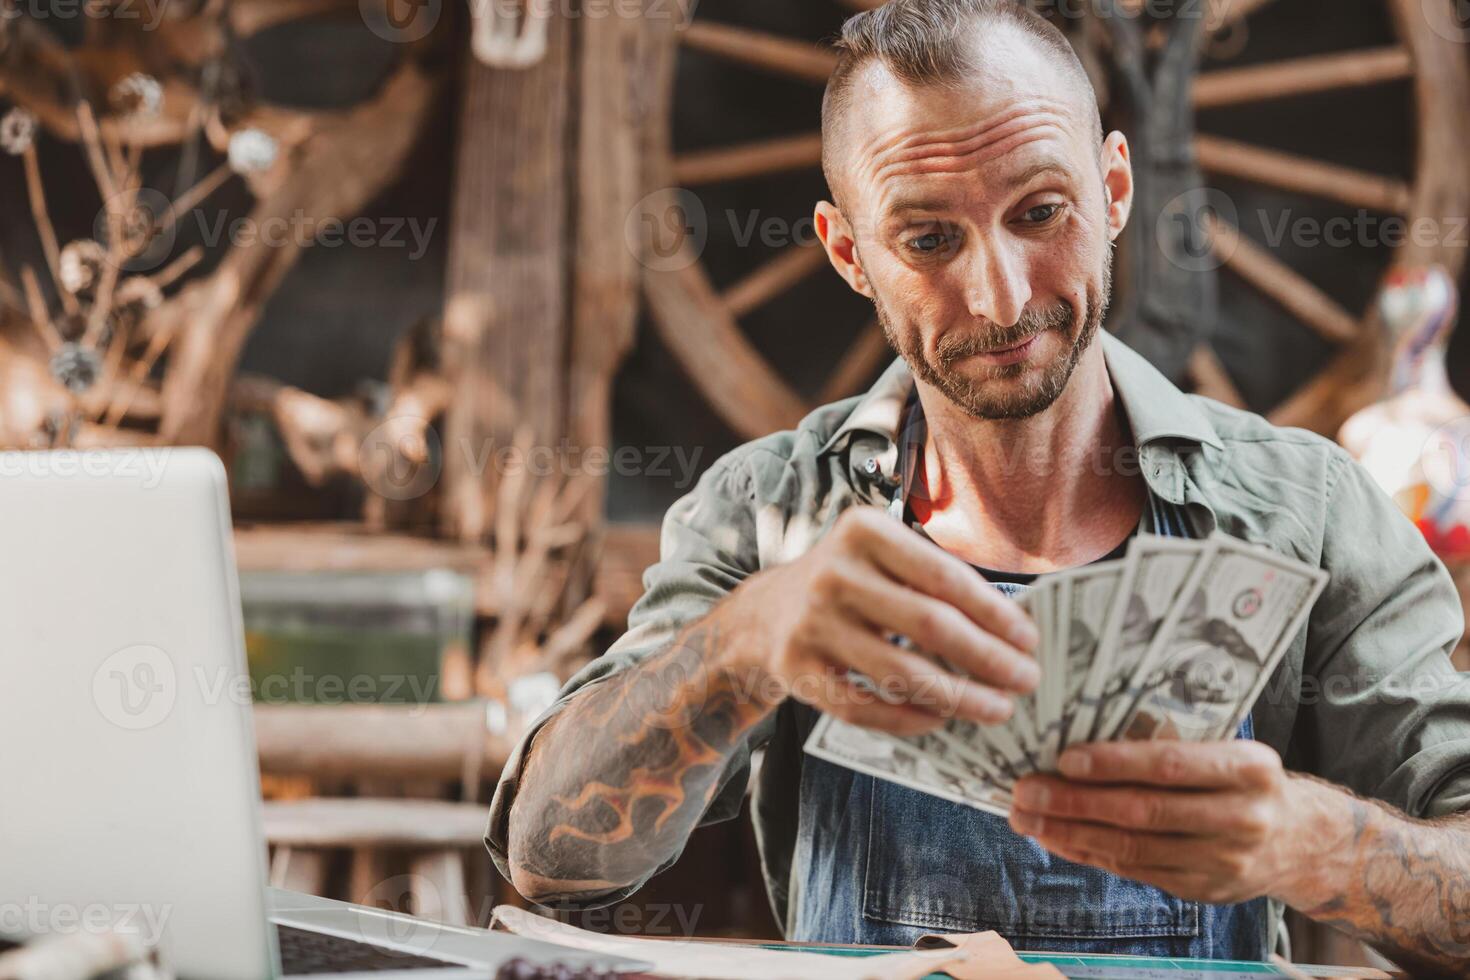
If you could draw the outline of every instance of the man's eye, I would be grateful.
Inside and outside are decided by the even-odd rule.
[[[1043,224],[1052,219],[1061,210],[1061,205],[1057,203],[1049,203],[1035,206],[1027,210],[1023,217],[1027,222],[1035,224]]]
[[[932,232],[911,239],[908,244],[911,249],[923,255],[931,255],[948,250],[951,244],[949,236],[942,232]]]

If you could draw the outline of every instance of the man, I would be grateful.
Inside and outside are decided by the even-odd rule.
[[[1460,973],[1470,950],[1470,695],[1446,658],[1463,627],[1452,583],[1414,529],[1335,444],[1181,392],[1100,327],[1108,298],[1111,243],[1126,224],[1133,189],[1125,137],[1102,132],[1088,80],[1060,33],[1008,0],[895,0],[848,22],[823,109],[825,166],[834,201],[816,207],[816,228],[838,273],[875,304],[900,359],[866,396],[817,409],[796,430],[762,438],[722,458],[665,517],[661,562],[650,568],[627,635],[577,677],[513,756],[494,800],[486,843],[519,892],[541,904],[582,905],[619,901],[676,859],[693,827],[738,813],[754,748],[765,748],[753,811],[772,901],[791,939],[906,944],[925,931],[997,929],[1019,947],[1262,959],[1270,952],[1283,903],[1358,935],[1416,971]],[[1113,555],[1137,531],[1203,536],[1217,529],[1328,569],[1331,583],[1235,742],[1139,742],[1078,747],[1063,754],[1059,773],[1024,779],[1008,822],[802,755],[818,711],[897,734],[930,731],[954,715],[990,725],[1009,716],[1012,695],[1036,688],[1035,628],[1006,596],[1036,575]],[[887,641],[897,632],[959,671]],[[877,681],[881,698],[851,684],[849,670]]]

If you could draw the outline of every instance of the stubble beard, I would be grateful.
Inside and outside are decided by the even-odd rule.
[[[1100,289],[1088,288],[1084,314],[1070,348],[1044,368],[1039,377],[1019,388],[1008,384],[996,385],[1019,377],[1032,367],[1026,363],[993,367],[988,378],[974,378],[956,369],[957,363],[968,356],[1013,347],[1053,330],[1067,339],[1078,319],[1073,303],[1063,300],[1048,310],[1025,310],[1016,324],[989,332],[984,336],[964,335],[941,338],[931,359],[916,330],[907,337],[900,337],[880,296],[873,297],[878,317],[890,344],[905,360],[916,377],[935,388],[973,418],[985,420],[1026,419],[1045,411],[1060,397],[1082,357],[1093,342],[1105,316],[1111,295],[1112,275],[1110,250],[1105,257]]]

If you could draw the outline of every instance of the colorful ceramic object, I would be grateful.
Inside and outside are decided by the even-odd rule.
[[[1355,414],[1344,425],[1338,438],[1419,527],[1435,551],[1445,558],[1470,558],[1470,407],[1451,389],[1444,357],[1459,303],[1455,283],[1441,266],[1422,268],[1395,268],[1386,278],[1377,301],[1381,318],[1394,344],[1389,393],[1385,399]]]

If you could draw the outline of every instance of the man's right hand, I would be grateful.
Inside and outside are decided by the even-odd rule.
[[[741,605],[741,618],[757,623],[755,642],[738,653],[744,664],[762,671],[761,694],[770,707],[789,696],[851,723],[899,734],[918,734],[939,728],[947,718],[959,716],[987,725],[1005,721],[1013,709],[1010,695],[1034,691],[1040,672],[1030,652],[1039,640],[1036,627],[1018,604],[984,581],[969,565],[872,507],[854,507],[844,512],[823,539],[799,559],[752,576],[730,597]],[[872,680],[876,691],[851,681],[849,670]],[[894,633],[910,639],[917,650],[905,649],[890,641]],[[951,672],[933,657],[963,673]]]

